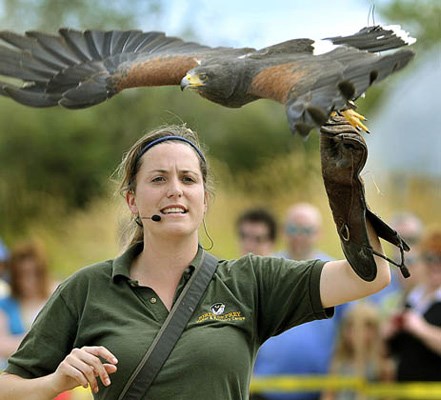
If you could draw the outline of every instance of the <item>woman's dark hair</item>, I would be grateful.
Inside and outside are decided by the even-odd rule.
[[[269,234],[269,238],[272,242],[276,242],[277,232],[277,222],[274,216],[267,210],[263,208],[252,208],[244,211],[238,218],[236,222],[236,226],[239,231],[240,227],[244,222],[261,223],[265,224],[268,228]]]
[[[20,286],[21,272],[21,266],[23,262],[30,261],[35,264],[39,296],[43,299],[48,297],[50,292],[49,285],[49,279],[48,262],[45,250],[41,243],[32,240],[23,242],[17,244],[12,248],[8,264],[10,273],[11,296],[17,299],[21,299],[24,295]]]

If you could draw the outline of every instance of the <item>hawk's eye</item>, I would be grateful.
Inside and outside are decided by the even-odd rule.
[[[199,76],[198,74],[200,80],[203,81],[207,80],[208,77],[206,73],[202,72],[200,74],[199,72]]]

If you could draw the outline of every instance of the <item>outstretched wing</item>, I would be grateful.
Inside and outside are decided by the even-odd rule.
[[[18,79],[24,82],[23,86],[0,81],[0,95],[8,96],[20,103],[35,107],[49,107],[59,104],[68,108],[85,108],[104,101],[126,88],[146,86],[178,85],[187,71],[196,66],[201,59],[214,56],[218,57],[245,54],[253,49],[212,48],[172,37],[167,37],[163,32],[119,31],[107,31],[89,30],[82,32],[70,29],[60,29],[58,35],[30,32],[20,35],[7,31],[0,32],[0,39],[7,45],[0,45],[0,75]]]

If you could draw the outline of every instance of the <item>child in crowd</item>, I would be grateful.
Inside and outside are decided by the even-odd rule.
[[[352,306],[345,314],[342,320],[331,365],[331,374],[339,376],[352,376],[364,379],[368,381],[390,381],[392,378],[393,368],[392,361],[385,357],[384,344],[381,333],[381,320],[379,311],[373,304],[366,302],[359,302]],[[361,394],[351,390],[343,390],[339,391],[327,391],[322,396],[322,400],[352,400],[365,398]]]

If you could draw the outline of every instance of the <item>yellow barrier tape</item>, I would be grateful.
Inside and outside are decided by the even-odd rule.
[[[313,391],[323,391],[332,390],[336,391],[343,390],[349,390],[378,399],[393,397],[402,400],[441,400],[441,382],[384,383],[374,383],[368,382],[361,378],[342,376],[273,376],[269,378],[254,377],[251,382],[250,389],[252,393],[257,393],[272,392],[283,393]],[[72,400],[94,400],[90,390],[78,387],[72,391]]]
[[[362,379],[353,377],[308,376],[307,376],[274,376],[270,378],[254,377],[251,382],[251,391],[258,391],[288,392],[293,391],[328,390],[347,389],[345,388],[357,389],[361,387],[364,382]]]
[[[292,392],[321,391],[332,390],[336,391],[343,390],[349,390],[378,398],[383,398],[393,396],[402,399],[410,399],[441,400],[441,382],[384,383],[373,383],[357,377],[333,376],[273,376],[271,377],[254,377],[251,382],[250,389],[253,393],[273,392],[284,393]]]
[[[72,396],[72,400],[93,400],[93,396],[90,389],[88,388],[86,389],[80,386],[71,391]]]
[[[386,384],[371,384],[366,386],[366,390],[364,391],[367,395],[374,396],[378,398],[383,398],[391,396],[398,397],[401,399],[410,399],[441,400],[441,383],[421,383]]]

